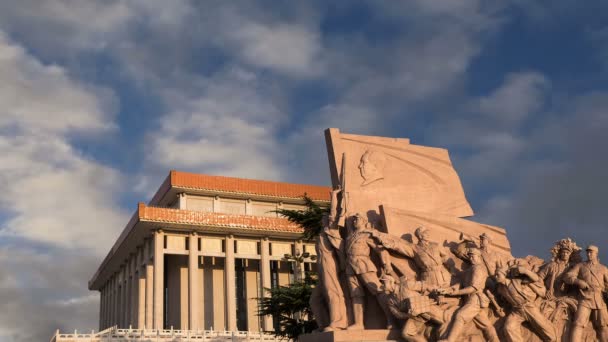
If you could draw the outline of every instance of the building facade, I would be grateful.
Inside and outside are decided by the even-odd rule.
[[[273,212],[278,208],[295,209],[305,208],[302,196],[306,194],[321,206],[328,206],[330,188],[326,187],[203,175],[172,171],[148,204],[141,203],[90,281],[88,289],[100,291],[100,330],[111,327],[143,329],[219,330],[238,331],[271,331],[274,326],[272,317],[257,317],[257,298],[266,295],[262,289],[288,284],[301,277],[304,271],[316,267],[311,259],[301,264],[283,260],[285,255],[315,254],[314,243],[300,240],[302,229]]]

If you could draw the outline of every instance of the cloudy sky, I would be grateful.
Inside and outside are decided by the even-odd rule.
[[[87,282],[139,201],[147,201],[171,169],[212,174],[329,185],[329,175],[322,130],[333,126],[351,133],[411,138],[413,143],[448,148],[479,221],[507,228],[515,255],[535,254],[545,258],[553,241],[570,235],[580,244],[597,243],[608,262],[608,154],[608,1],[542,0],[263,1],[130,1],[0,0],[0,341],[44,341],[56,330],[97,329],[98,295],[87,290]]]

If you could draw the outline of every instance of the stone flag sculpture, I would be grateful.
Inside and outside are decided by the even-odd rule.
[[[401,139],[345,134],[334,128],[329,128],[325,133],[330,163],[330,169],[333,186],[337,186],[343,181],[349,195],[349,204],[355,209],[368,209],[381,204],[391,207],[412,211],[435,213],[456,217],[466,217],[473,216],[473,212],[466,198],[458,176],[451,163],[447,150],[410,144],[409,139]]]
[[[364,212],[370,221],[379,229],[397,236],[414,233],[414,229],[422,225],[432,229],[432,237],[437,240],[457,241],[461,233],[476,237],[486,232],[500,252],[510,256],[510,246],[504,229],[483,224],[460,218],[473,216],[473,212],[467,200],[458,175],[453,167],[447,150],[443,149],[410,144],[409,139],[401,139],[347,134],[341,133],[337,128],[329,128],[325,133],[333,187],[343,186],[342,210],[351,214]]]
[[[504,229],[470,220],[473,213],[446,149],[415,145],[406,139],[345,134],[334,128],[325,131],[333,189],[330,214],[323,220],[324,228],[317,241],[319,281],[311,299],[311,305],[319,326],[319,332],[299,337],[302,342],[403,340],[408,341],[608,341],[608,311],[605,299],[608,288],[608,269],[599,263],[597,245],[586,248],[587,261],[582,261],[579,247],[571,239],[562,239],[551,249],[552,259],[546,262],[537,257],[514,258]]]

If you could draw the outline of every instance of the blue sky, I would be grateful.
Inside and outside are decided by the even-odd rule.
[[[608,3],[604,1],[442,0],[356,1],[107,1],[0,1],[0,271],[0,341],[29,341],[47,339],[57,327],[64,330],[97,328],[98,294],[87,291],[85,285],[139,201],[147,201],[171,169],[212,174],[329,185],[329,175],[322,131],[331,126],[351,133],[412,138],[413,143],[448,148],[476,214],[475,220],[507,228],[515,256],[533,254],[546,258],[552,242],[568,235],[582,245],[594,242],[608,261],[606,198],[608,103]]]

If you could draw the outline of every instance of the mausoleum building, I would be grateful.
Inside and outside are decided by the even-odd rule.
[[[148,204],[141,203],[90,281],[88,289],[100,291],[100,330],[113,326],[121,328],[203,330],[255,331],[273,330],[272,317],[257,317],[257,299],[265,294],[261,289],[288,284],[301,277],[304,271],[315,267],[311,257],[301,264],[283,260],[285,255],[315,254],[314,242],[301,241],[301,228],[281,217],[274,211],[279,208],[304,209],[303,194],[306,194],[321,206],[328,206],[330,188],[326,187],[205,175],[172,171]]]

